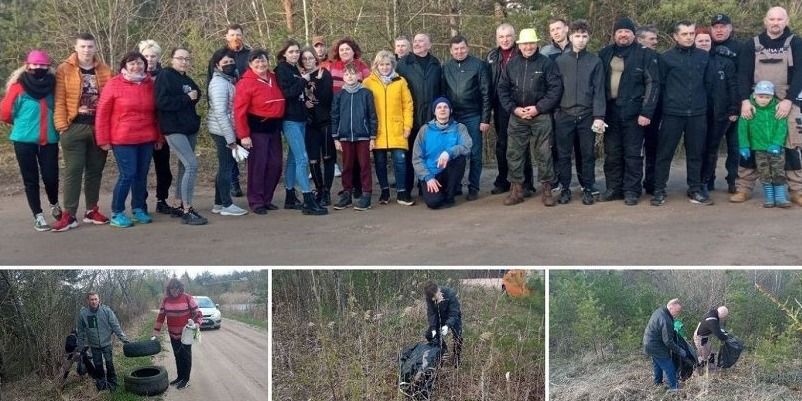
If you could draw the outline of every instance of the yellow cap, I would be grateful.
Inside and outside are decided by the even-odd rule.
[[[539,39],[535,30],[531,28],[527,28],[521,30],[519,34],[519,38],[517,43],[535,43],[539,41]]]

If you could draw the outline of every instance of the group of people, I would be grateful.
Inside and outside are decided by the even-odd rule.
[[[126,345],[131,340],[124,332],[114,311],[108,306],[102,303],[97,292],[87,292],[85,299],[85,304],[80,310],[76,318],[74,333],[75,344],[67,349],[65,354],[61,385],[63,386],[73,362],[77,360],[81,353],[90,353],[94,369],[94,377],[97,389],[115,391],[119,385],[113,359],[113,335]],[[180,390],[189,386],[192,361],[192,345],[182,343],[181,338],[184,327],[191,318],[199,328],[202,323],[203,315],[192,295],[185,293],[183,284],[178,278],[171,278],[165,288],[165,295],[161,302],[154,326],[152,340],[159,338],[165,323],[168,332],[177,369],[176,378],[169,383]]]
[[[241,25],[228,26],[225,45],[213,54],[207,68],[208,129],[216,145],[218,162],[213,213],[231,217],[246,214],[231,198],[243,195],[236,155],[247,148],[247,209],[259,215],[279,208],[272,201],[283,170],[286,190],[284,207],[315,216],[351,207],[363,211],[372,208],[371,155],[379,185],[378,203],[387,205],[391,198],[388,162],[393,165],[397,203],[412,206],[414,189],[429,208],[449,207],[463,191],[463,177],[468,169],[466,201],[479,198],[483,136],[495,125],[498,172],[491,194],[508,193],[502,203],[515,206],[534,194],[533,166],[537,167],[544,205],[570,203],[573,158],[584,204],[622,199],[626,205],[636,205],[644,191],[652,196],[652,206],[665,204],[670,167],[679,142],[684,138],[688,197],[693,204],[711,205],[719,146],[724,137],[727,144],[726,179],[731,202],[746,202],[760,177],[767,207],[802,204],[802,172],[799,97],[802,85],[802,41],[789,30],[787,10],[775,6],[766,13],[763,32],[744,43],[734,38],[731,19],[722,13],[713,16],[708,27],[681,20],[673,28],[674,47],[658,55],[656,28],[649,26],[638,27],[628,18],[619,18],[614,25],[613,42],[595,54],[586,49],[593,31],[586,21],[555,18],[548,23],[551,43],[541,48],[536,30],[527,27],[518,33],[508,22],[496,27],[496,45],[483,60],[470,54],[469,40],[460,34],[449,40],[450,59],[441,63],[431,52],[431,37],[425,33],[395,39],[394,52],[380,50],[368,66],[357,43],[346,36],[327,48],[324,37],[314,36],[311,48],[289,39],[276,54],[277,63],[272,69],[269,51],[245,46]],[[76,214],[83,180],[86,206],[83,222],[127,227],[152,220],[147,207],[147,176],[152,158],[156,169],[156,211],[174,216],[193,226],[207,223],[192,204],[198,163],[194,150],[201,121],[196,109],[203,92],[188,74],[193,55],[181,46],[170,52],[170,65],[162,69],[160,45],[148,39],[122,58],[114,72],[97,57],[94,36],[82,33],[75,40],[75,52],[53,71],[48,53],[34,49],[11,78],[2,105],[2,120],[13,125],[11,135],[37,231],[65,231],[78,225]],[[98,208],[100,182],[108,151],[113,151],[120,173],[112,196],[110,220]],[[594,147],[603,143],[606,191],[596,190]],[[58,142],[65,162],[64,209],[58,204]],[[172,205],[168,201],[171,152],[180,160]],[[55,222],[51,227],[45,219],[39,197],[40,174]],[[342,190],[334,200],[331,193],[339,152],[342,156]],[[283,166],[282,134],[289,150]],[[126,198],[131,194],[131,214],[126,214]]]
[[[654,310],[643,333],[643,351],[652,358],[653,366],[653,384],[657,386],[667,385],[670,391],[676,391],[679,387],[678,379],[679,373],[675,362],[689,357],[688,350],[680,345],[680,341],[685,341],[684,325],[678,319],[683,307],[679,299],[672,299],[666,305]],[[723,344],[727,339],[727,335],[721,324],[728,318],[729,312],[727,306],[720,306],[708,311],[699,322],[694,330],[693,337],[696,353],[696,368],[711,369],[715,367],[716,356],[712,351],[712,337],[718,338]],[[669,382],[664,384],[664,378]]]

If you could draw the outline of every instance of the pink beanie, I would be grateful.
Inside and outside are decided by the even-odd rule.
[[[26,59],[26,63],[30,64],[47,65],[51,65],[49,56],[46,51],[42,50],[38,50],[34,49],[36,50],[31,50],[28,54]]]

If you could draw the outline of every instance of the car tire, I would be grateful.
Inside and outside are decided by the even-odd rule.
[[[147,341],[130,342],[123,345],[123,352],[126,357],[134,357],[149,356],[157,354],[161,351],[161,343],[157,340],[145,340]]]
[[[166,369],[162,366],[144,366],[133,370],[124,376],[124,383],[126,391],[137,395],[146,396],[151,396],[160,394],[166,391],[169,386],[169,382]]]

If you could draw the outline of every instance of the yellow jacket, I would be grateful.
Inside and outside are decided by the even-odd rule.
[[[405,130],[411,130],[413,121],[413,103],[411,93],[404,78],[396,74],[388,85],[384,84],[375,71],[364,80],[363,84],[373,95],[378,121],[378,130],[375,143],[375,149],[401,149],[408,150],[408,141],[403,135]]]

